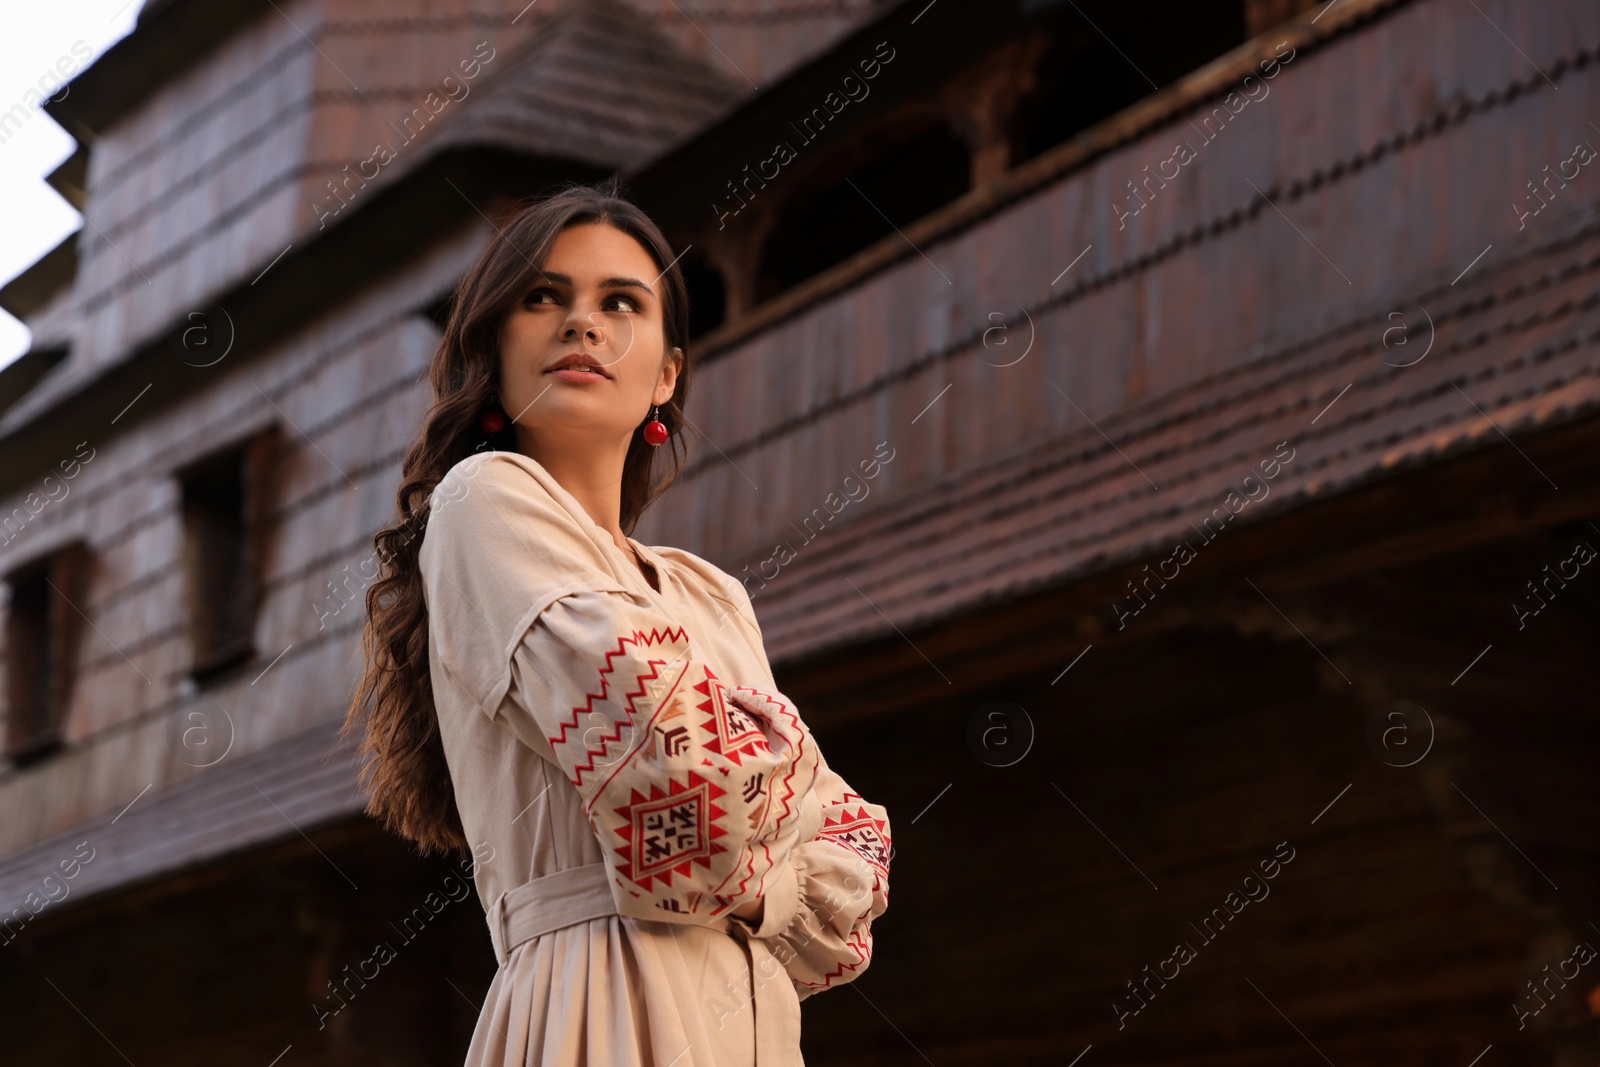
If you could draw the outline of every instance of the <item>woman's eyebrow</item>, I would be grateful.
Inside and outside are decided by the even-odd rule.
[[[638,288],[649,294],[654,295],[650,286],[643,282],[633,278],[623,277],[613,277],[600,281],[598,288]],[[571,277],[562,273],[557,272],[537,271],[539,275],[548,280],[569,286],[573,284]]]

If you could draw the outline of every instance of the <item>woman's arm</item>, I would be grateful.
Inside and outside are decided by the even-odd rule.
[[[762,897],[799,838],[800,800],[813,783],[820,758],[811,735],[785,696],[734,684],[694,657],[688,633],[629,596],[579,591],[556,600],[533,622],[513,656],[511,688],[492,718],[528,746],[550,752],[582,799],[585,815],[602,848],[621,915],[664,921],[707,925],[743,907],[745,914],[762,907]]]
[[[801,841],[776,872],[763,899],[743,906],[734,913],[752,935],[768,939],[775,956],[782,962],[800,998],[855,978],[870,964],[872,948],[871,922],[887,908],[889,863],[893,852],[886,809],[866,801],[829,767],[819,751],[819,770],[813,790],[804,800],[811,807]],[[758,643],[761,638],[760,626],[745,585],[728,577],[727,592]]]
[[[814,836],[796,846],[788,855],[788,871],[780,872],[764,913],[744,920],[754,936],[767,938],[774,954],[784,966],[801,1000],[819,991],[853,980],[870,965],[873,945],[871,922],[886,910],[892,841],[886,808],[863,800],[819,755],[820,767],[813,792],[821,807],[821,818]]]

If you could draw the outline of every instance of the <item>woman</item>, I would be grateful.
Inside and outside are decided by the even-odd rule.
[[[437,399],[404,462],[398,521],[374,538],[386,570],[368,593],[367,669],[344,728],[362,734],[369,813],[425,850],[470,851],[499,966],[468,1051],[468,1065],[513,1064],[801,1065],[799,1000],[857,977],[871,960],[871,922],[887,908],[890,825],[884,808],[861,799],[827,764],[794,706],[775,686],[748,595],[740,582],[687,550],[638,544],[627,533],[680,467],[678,435],[689,385],[687,290],[667,241],[612,187],[573,186],[524,209],[491,240],[462,280],[430,371]],[[673,461],[657,485],[657,457]]]

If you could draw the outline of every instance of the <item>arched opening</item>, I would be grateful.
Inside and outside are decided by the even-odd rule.
[[[849,171],[821,181],[786,205],[763,249],[756,282],[755,301],[761,302],[840,262],[885,236],[964,194],[969,189],[970,161],[968,148],[943,126],[928,126],[886,147]]]
[[[1037,156],[1148,95],[1166,85],[1231,50],[1246,39],[1245,9],[1240,0],[1200,0],[1161,12],[1162,32],[1156,35],[1141,32],[1136,20],[1143,17],[1136,9],[1093,13],[1093,26],[1072,6],[1059,6],[1040,19],[1055,39],[1036,66],[1037,86],[1019,106],[1012,123],[1013,166]]]
[[[680,266],[687,286],[689,298],[689,333],[691,338],[701,336],[726,321],[727,292],[721,272],[702,255],[693,254],[682,259]]]

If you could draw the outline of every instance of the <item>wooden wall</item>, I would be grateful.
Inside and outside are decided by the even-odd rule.
[[[251,27],[175,78],[94,142],[89,158],[87,223],[78,236],[79,271],[71,296],[55,301],[29,324],[41,336],[71,340],[74,377],[123,358],[134,345],[161,333],[189,311],[206,309],[220,291],[251,280],[291,244],[308,245],[322,230],[322,213],[342,203],[326,183],[342,181],[384,141],[397,153],[370,184],[356,181],[353,205],[409,168],[419,149],[393,128],[434,93],[442,108],[413,144],[419,146],[463,105],[450,101],[442,79],[487,56],[461,100],[504,70],[506,60],[570,6],[557,0],[405,0],[298,0],[266,7]],[[799,13],[775,0],[727,0],[702,27],[671,4],[623,0],[664,39],[707,64],[739,91],[754,92],[873,12],[871,3]]]
[[[951,474],[1087,425],[1247,360],[1254,352],[1361,307],[1385,307],[1396,288],[1457,271],[1492,238],[1517,244],[1488,198],[1565,144],[1597,84],[1590,69],[1563,71],[1561,92],[1524,92],[1435,132],[1428,121],[1454,105],[1532,77],[1487,20],[1433,0],[1404,4],[1282,67],[1269,97],[1249,106],[1173,187],[1119,233],[1108,205],[1116,184],[1168,141],[1176,120],[923,249],[931,262],[915,254],[723,353],[702,368],[691,405],[714,449],[701,444],[694,469],[640,530],[647,543],[677,544],[729,564],[787,535],[882,440],[900,449],[874,486],[878,501],[933,491]],[[69,729],[82,748],[42,774],[0,773],[0,803],[24,814],[0,829],[0,847],[17,847],[187,773],[170,755],[171,732],[188,700],[176,687],[185,663],[180,630],[174,486],[164,471],[242,431],[281,418],[289,443],[260,647],[288,653],[251,693],[240,728],[247,749],[337,713],[355,670],[353,618],[317,633],[314,604],[365,555],[366,538],[389,511],[396,460],[428,398],[417,378],[432,344],[431,327],[410,312],[450,286],[485,230],[473,230],[307,328],[247,373],[219,363],[212,386],[122,435],[85,471],[72,503],[43,515],[7,559],[84,532],[101,556],[87,610],[101,632],[85,644]],[[1415,127],[1419,142],[1337,181],[1326,179],[1288,207],[1310,238],[1353,277],[1350,287],[1274,210],[1227,222],[1250,199],[1249,182],[1275,189]],[[1489,12],[1547,65],[1599,33],[1588,9],[1565,5],[1534,21],[1508,7]],[[1035,352],[1005,377],[983,362],[986,314],[1038,304]],[[1062,284],[1084,287],[1059,300],[1051,283],[1082,247],[1091,248]],[[1577,195],[1547,229],[1576,224],[1593,208]],[[1189,224],[1215,225],[1217,232],[1156,255]],[[1414,238],[1397,246],[1382,236],[1401,213]],[[1396,72],[1397,83],[1348,76],[1373,64]],[[1474,159],[1473,182],[1456,180],[1462,158]],[[1487,219],[1482,235],[1458,225],[1458,218]],[[949,396],[911,423],[949,385]],[[1456,198],[1439,211],[1428,197]]]
[[[388,281],[300,331],[278,351],[242,367],[224,360],[205,370],[211,381],[181,405],[137,424],[108,444],[100,434],[87,434],[96,457],[83,466],[66,500],[48,507],[6,547],[5,559],[23,559],[76,536],[87,537],[94,559],[88,599],[80,606],[96,625],[85,639],[66,727],[69,749],[44,768],[0,771],[0,808],[12,814],[0,826],[0,851],[9,851],[101,812],[119,810],[149,785],[158,790],[197,773],[178,742],[190,711],[223,709],[237,733],[234,752],[240,755],[340,714],[359,673],[359,613],[345,582],[371,554],[370,535],[393,514],[400,460],[430,399],[424,373],[439,331],[420,309],[452,285],[487,232],[485,226],[421,254]],[[172,469],[271,424],[279,425],[282,441],[256,637],[264,664],[284,654],[264,675],[248,675],[195,697],[180,685],[190,660],[182,606],[180,503]]]
[[[823,1064],[1066,1064],[1087,1050],[1081,1064],[1468,1064],[1492,1045],[1484,1063],[1581,1065],[1600,1056],[1599,979],[1585,970],[1522,1027],[1515,1007],[1534,1007],[1524,984],[1598,934],[1586,923],[1600,897],[1600,786],[1591,771],[1600,743],[1592,711],[1600,597],[1592,583],[1519,635],[1506,605],[1529,568],[1568,555],[1580,523],[1359,574],[1321,575],[1316,558],[1271,582],[1258,566],[1204,564],[1121,644],[1100,643],[1064,672],[1089,642],[1068,632],[1080,599],[1071,589],[1027,608],[1043,657],[1031,668],[990,672],[935,656],[953,687],[922,665],[928,695],[899,711],[858,714],[819,735],[839,773],[892,812],[896,852],[890,909],[874,925],[875,961],[855,985],[807,1002],[806,1056]],[[1005,724],[1020,760],[991,767],[972,748],[972,723],[994,699],[1023,708],[1033,736],[1015,714]],[[1145,1007],[1128,992],[1182,942],[1196,952],[1168,984],[1152,983]],[[1404,698],[1428,712],[1408,725],[1410,749],[1383,734],[1391,701]],[[1194,929],[1218,906],[1238,912],[1209,941]],[[1286,843],[1294,858],[1263,881],[1259,867]],[[1411,488],[1446,490],[1454,474],[1420,474]],[[1467,673],[1462,670],[1491,638],[1495,647]],[[1226,904],[1230,891],[1261,898]]]
[[[1588,52],[1600,38],[1600,15],[1589,5],[1559,4],[1535,10],[1507,2],[1479,6],[1419,0],[1399,5],[1374,4],[1331,39],[1281,61],[1261,100],[1247,104],[1139,214],[1120,225],[1112,206],[1136,207],[1125,185],[1172,152],[1227,91],[1304,28],[1268,35],[1228,59],[1218,94],[1103,154],[1069,142],[1023,169],[1049,174],[1056,160],[1081,159],[1031,193],[992,209],[992,189],[918,222],[836,269],[806,300],[718,351],[696,380],[698,424],[712,442],[677,490],[682,501],[652,517],[646,533],[660,543],[693,544],[718,559],[761,558],[881,441],[893,440],[899,455],[872,487],[879,499],[922,491],[959,472],[1067,435],[1102,441],[1091,427],[1330,328],[1363,317],[1379,323],[1404,294],[1447,285],[1491,243],[1490,265],[1593,219],[1594,193],[1577,189],[1521,231],[1510,205],[1543,166],[1568,157],[1600,109],[1600,85]],[[1106,137],[1186,93],[1178,84],[1107,124]],[[1562,74],[1559,92],[1547,85],[1519,48],[1540,68]],[[1028,359],[1003,370],[1030,338]],[[1316,29],[1338,25],[1336,5]]]
[[[1254,602],[1248,554],[1174,592],[1141,633],[1060,673],[1085,642],[1081,588],[1041,594],[989,671],[874,710],[814,661],[796,686],[854,698],[850,716],[817,710],[831,764],[893,815],[897,849],[893,906],[876,928],[877,958],[860,984],[807,1002],[805,1049],[813,1063],[1064,1063],[1092,1044],[1084,1063],[1469,1063],[1491,1044],[1493,1063],[1592,1063],[1596,1029],[1575,989],[1528,1033],[1515,1028],[1514,992],[1570,946],[1594,901],[1593,594],[1563,602],[1536,643],[1483,661],[1457,686],[1478,629],[1509,625],[1506,601],[1573,530],[1556,525],[1354,567],[1324,547],[1260,580],[1275,607]],[[1525,235],[1504,204],[1546,162],[1565,157],[1600,95],[1590,68],[1561,70],[1560,92],[1527,88],[1531,66],[1501,30],[1543,69],[1600,38],[1593,8],[1482,3],[1488,18],[1441,0],[1414,0],[1292,61],[1214,146],[1122,231],[1108,207],[1124,180],[1167,151],[1179,119],[944,234],[938,218],[908,233],[928,258],[912,254],[733,346],[703,367],[690,413],[760,490],[703,446],[700,463],[640,535],[729,562],[784,533],[881,439],[909,442],[883,473],[883,498],[939,494],[942,480],[1239,368],[1260,351],[1367,312],[1381,317],[1396,294],[1447,283],[1487,243],[1504,255],[1590,221],[1595,199],[1581,188]],[[178,757],[176,734],[199,701],[185,693],[174,467],[245,433],[280,422],[286,439],[258,640],[273,669],[206,695],[231,711],[241,754],[340,715],[357,667],[354,610],[319,629],[318,606],[390,512],[398,461],[429,398],[421,373],[436,333],[415,310],[448,288],[489,231],[477,224],[417,256],[248,367],[221,361],[193,396],[121,427],[75,481],[73,498],[24,531],[0,565],[84,535],[97,553],[68,751],[43,769],[0,772],[0,852],[7,852],[197,773]],[[9,948],[68,984],[138,1062],[268,1061],[305,1030],[307,980],[342,961],[420,881],[415,861],[353,824],[320,841],[382,895],[349,897],[313,854],[276,853],[164,888],[169,896],[47,916]],[[413,972],[353,1010],[343,1046],[309,1035],[299,1048],[312,1063],[454,1059],[490,972],[481,918],[466,905]],[[1296,859],[1123,1030],[1111,1003],[1284,840]],[[18,1062],[120,1062],[36,981],[5,999],[38,1020]],[[1405,695],[1437,712],[1438,749],[1412,768],[1390,767],[1370,745],[1372,713]],[[1030,754],[1011,768],[984,765],[967,742],[974,711],[990,698],[1019,703],[1038,730]],[[981,361],[988,312],[1037,307],[1038,342],[1021,375],[998,379]],[[121,146],[127,185],[103,171],[124,237],[144,233],[137,183],[181,178],[182,159],[138,162],[132,138]],[[194,72],[191,90],[243,85],[270,43],[315,66],[276,28]],[[230,270],[264,266],[288,235],[265,193]],[[1433,494],[1467,493],[1450,473],[1426,471],[1378,517],[1403,531]],[[105,347],[138,313],[132,287],[87,328]],[[1405,149],[1334,175],[1335,166],[1403,134]],[[1250,183],[1277,194],[1301,235],[1274,208],[1251,212]],[[1338,501],[1308,521],[1360,532]],[[112,286],[112,259],[100,253],[85,275]],[[173,280],[167,307],[209,290]],[[223,233],[231,216],[211,206],[195,218]],[[984,620],[958,613],[945,630],[981,630]],[[1468,505],[1496,513],[1501,484]],[[907,429],[947,384],[949,396]],[[438,983],[459,976],[456,1004]]]

